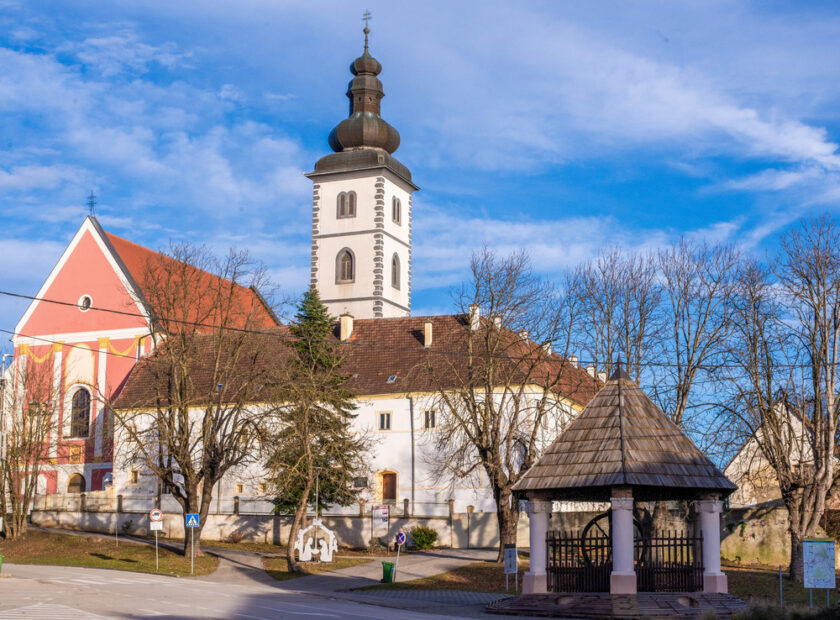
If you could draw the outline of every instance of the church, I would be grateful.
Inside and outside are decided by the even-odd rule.
[[[495,513],[495,504],[485,479],[442,481],[435,474],[435,458],[429,438],[438,424],[432,387],[413,370],[433,353],[458,347],[458,335],[490,320],[476,307],[470,315],[411,316],[412,252],[412,195],[418,189],[408,168],[393,155],[400,143],[399,133],[380,116],[383,86],[378,77],[383,67],[369,52],[366,28],[364,51],[350,66],[349,115],[328,134],[332,152],[321,158],[307,176],[313,182],[311,280],[336,321],[336,339],[349,346],[348,370],[353,373],[350,388],[357,397],[357,429],[376,437],[367,475],[356,482],[367,504],[410,505],[412,514],[444,514],[451,510]],[[145,472],[121,467],[115,460],[115,433],[113,415],[104,402],[126,403],[142,395],[143,385],[137,365],[156,350],[150,334],[151,311],[146,301],[151,284],[143,267],[151,260],[171,260],[108,231],[92,216],[85,219],[16,327],[13,339],[16,364],[46,365],[55,379],[59,423],[49,442],[49,459],[43,466],[37,493],[47,495],[102,491],[109,485],[140,511],[152,507],[158,482]],[[562,426],[584,407],[595,391],[597,381],[575,363],[549,352],[550,363],[564,366],[568,379],[555,391],[557,424]],[[268,514],[272,506],[254,472],[241,477],[231,474],[215,489],[220,505],[235,497]],[[283,327],[257,289],[238,287],[236,301],[258,316],[260,326],[268,330]]]

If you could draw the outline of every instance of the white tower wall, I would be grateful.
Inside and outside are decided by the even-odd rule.
[[[313,211],[312,280],[325,304],[335,316],[348,312],[357,318],[371,318],[405,316],[410,315],[411,284],[411,194],[414,188],[386,167],[328,174],[314,177]],[[345,249],[349,249],[354,259],[354,276],[351,282],[339,281],[337,256]],[[338,217],[338,198],[343,193],[356,192],[356,216]],[[399,259],[400,275],[398,288],[392,286],[392,260],[395,253]],[[393,198],[400,201],[400,222],[393,221]]]

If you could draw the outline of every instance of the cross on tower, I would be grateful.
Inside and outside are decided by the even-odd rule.
[[[94,214],[94,209],[96,202],[96,197],[93,191],[91,191],[88,197],[88,203],[89,213],[92,217]]]
[[[372,17],[371,13],[367,10],[366,9],[363,15],[363,20],[365,23],[365,29],[368,30],[369,28],[369,22]]]

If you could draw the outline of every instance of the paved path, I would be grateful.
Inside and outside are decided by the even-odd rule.
[[[381,590],[353,591],[353,589],[380,583],[382,575],[382,561],[393,561],[394,557],[379,557],[371,562],[330,572],[282,581],[273,580],[262,568],[262,554],[215,547],[207,543],[202,547],[219,557],[219,567],[213,574],[197,578],[174,579],[176,583],[200,583],[207,587],[213,584],[224,585],[217,592],[222,596],[230,588],[268,590],[278,601],[305,600],[312,601],[315,596],[331,605],[358,605],[383,607],[413,613],[431,614],[460,617],[482,617],[484,605],[503,596],[485,593],[445,590]],[[433,576],[477,561],[495,559],[496,550],[440,550],[401,555],[397,575],[398,582]],[[112,585],[172,584],[172,577],[93,569],[68,569],[73,570],[95,570],[110,576],[105,582]],[[93,578],[88,576],[52,579],[51,584],[96,586],[104,577]],[[43,608],[36,614],[22,617],[60,617],[63,612],[59,608],[52,611]],[[99,534],[48,529],[53,532],[85,536],[103,536]],[[135,544],[153,544],[152,540],[126,537],[126,541]],[[36,567],[26,566],[15,566],[15,573],[27,573]],[[84,619],[85,615],[73,615],[74,620]],[[179,548],[178,544],[166,543],[172,548]],[[0,584],[0,592],[3,592],[4,579]],[[60,567],[38,567],[45,569],[56,569]],[[53,604],[39,600],[38,604]]]
[[[223,584],[200,578],[180,578],[89,568],[3,564],[3,572],[12,576],[0,579],[0,619],[29,618],[62,620],[117,619],[123,618],[214,619],[274,620],[278,618],[298,618],[305,620],[352,618],[363,620],[429,620],[458,617],[482,617],[482,608],[475,606],[428,606],[423,610],[403,609],[396,605],[381,606],[322,595],[299,593],[257,583],[249,585]]]

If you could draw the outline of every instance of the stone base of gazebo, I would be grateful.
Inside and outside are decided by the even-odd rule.
[[[485,611],[495,614],[550,617],[582,618],[670,618],[683,616],[700,617],[706,614],[713,614],[720,618],[727,618],[748,608],[748,604],[729,594],[720,593],[642,593],[635,595],[600,593],[554,593],[550,594],[530,594],[498,600],[488,605]]]

